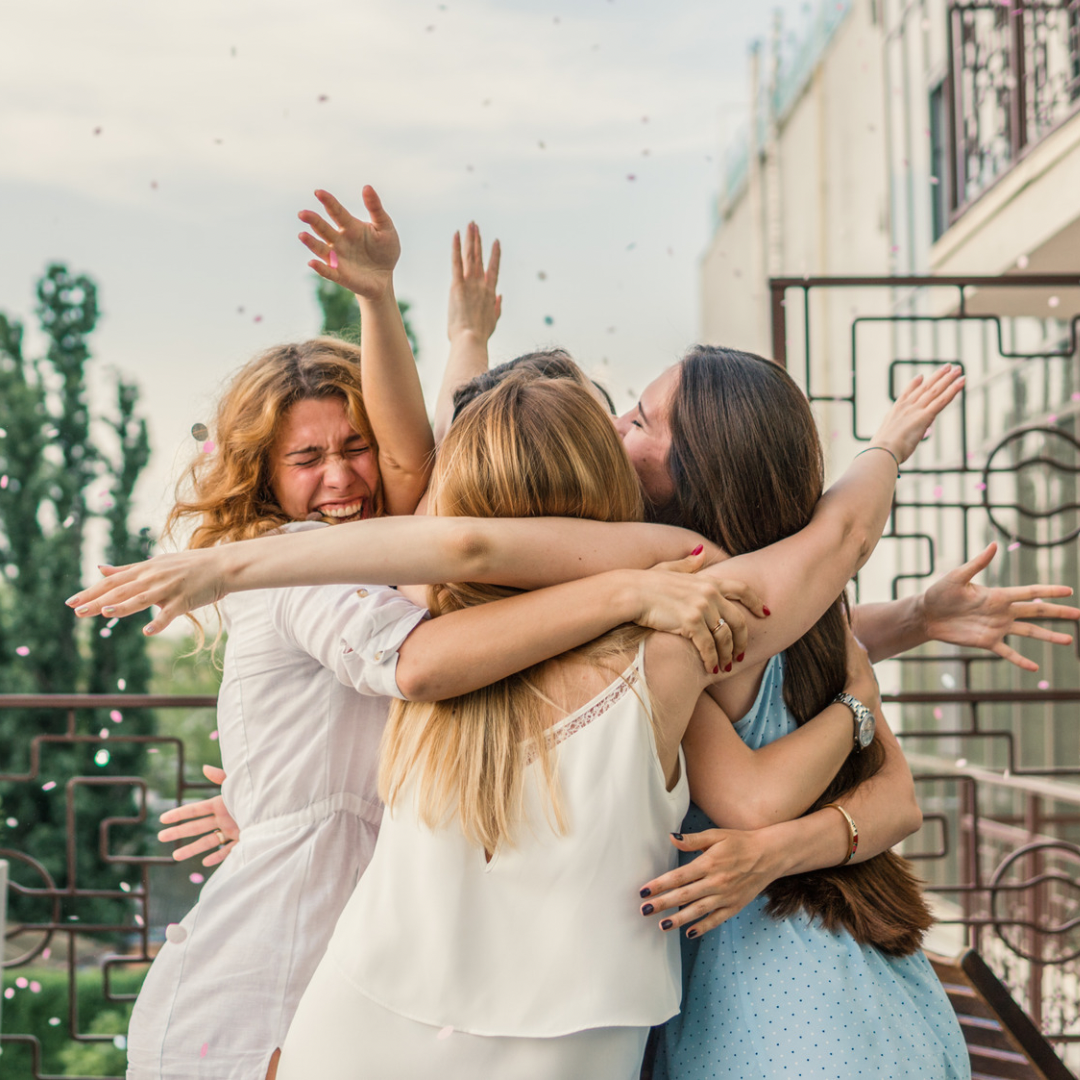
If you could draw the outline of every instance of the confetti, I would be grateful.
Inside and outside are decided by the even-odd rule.
[[[942,673],[940,680],[942,685],[947,689],[954,689],[956,685],[956,681],[953,675],[949,673]]]
[[[933,492],[933,496],[935,499],[939,499],[943,497],[943,487],[939,485],[934,487]]]
[[[9,482],[9,476],[5,474],[0,477],[0,489],[7,489]]]
[[[43,950],[42,955],[42,960],[48,960],[51,956],[51,948],[47,947]]]
[[[635,181],[636,179],[636,175],[634,174],[628,174],[627,176],[627,180],[630,181]]]
[[[143,918],[139,913],[134,916],[134,920],[137,926],[142,927],[146,924]]]
[[[109,731],[106,727],[99,730],[99,738],[104,739],[109,739]]]
[[[335,250],[332,249],[330,253],[329,260],[329,264],[331,268],[336,269],[338,268],[338,258]]]
[[[5,822],[8,827],[13,828],[17,827],[18,823],[17,819],[13,817],[8,817]]]
[[[112,629],[106,627],[99,630],[99,635],[103,638],[107,638],[111,637],[112,633]]]
[[[4,991],[4,995],[5,999],[10,1000],[15,996],[15,992],[14,988],[10,987]]]
[[[15,651],[18,656],[23,657],[30,655],[30,647],[23,645],[17,647]]]
[[[126,1049],[126,1036],[122,1035],[115,1035],[112,1041],[115,1048],[122,1051]]]
[[[156,190],[157,190],[158,186],[158,182],[156,180],[152,181],[151,181],[150,185],[151,189]]]
[[[94,763],[100,767],[104,767],[110,762],[110,754],[108,750],[100,749],[94,754]]]
[[[931,185],[937,185],[941,182],[938,177],[932,175],[928,178]]]
[[[98,136],[102,134],[103,128],[100,126],[93,128],[93,135]]]
[[[7,433],[5,429],[1,428],[0,429],[0,438],[5,438],[7,437]]]
[[[260,314],[255,316],[253,320],[255,323],[259,323],[263,320],[263,316]]]
[[[538,271],[537,277],[540,281],[544,281],[548,278],[546,272],[542,271]]]
[[[160,753],[159,748],[155,747],[151,747],[147,749],[147,753],[152,754],[156,754]]]
[[[51,1017],[48,1021],[49,1026],[57,1027],[61,1023],[60,1018],[56,1017]]]
[[[454,1028],[451,1026],[445,1026],[438,1031],[437,1038],[439,1040],[443,1040],[450,1037],[454,1033]]]
[[[553,325],[554,321],[552,316],[549,315],[544,317],[544,323],[547,325]]]
[[[966,767],[968,763],[966,758],[958,758],[956,761],[956,765],[958,768],[962,768]]]
[[[191,426],[191,434],[194,440],[198,443],[204,442],[209,436],[209,431],[207,427],[204,423],[198,422]]]
[[[329,100],[329,96],[325,94],[318,95],[317,101],[320,103],[324,103]]]
[[[219,737],[219,733],[216,729],[209,734],[210,741],[217,741]]]
[[[1051,308],[1057,308],[1060,304],[1060,298],[1055,295],[1048,298],[1048,306]]]
[[[984,482],[980,482],[975,485],[976,490],[983,491],[987,491],[987,486]]]
[[[17,988],[22,989],[26,989],[29,985],[28,980],[24,977],[18,977],[15,981]]]
[[[202,444],[201,451],[205,454],[212,454],[216,448],[216,444],[212,441],[208,440]]]
[[[171,923],[166,927],[165,934],[166,938],[170,943],[179,944],[185,941],[188,936],[188,932],[184,927],[177,923]]]
[[[50,791],[54,789],[57,785],[55,781],[49,781],[42,785],[42,791]]]
[[[131,887],[129,883],[121,881],[120,884],[120,888],[122,892],[130,893]]]
[[[936,707],[933,711],[933,716],[935,720],[941,720],[943,717],[943,711],[940,707]]]
[[[1049,681],[1045,680],[1040,680],[1037,685],[1039,690],[1045,690],[1049,689],[1050,685]]]
[[[209,1048],[208,1043],[204,1043],[200,1050],[200,1057],[206,1058]]]
[[[117,686],[120,691],[124,691],[126,688],[126,681],[123,677],[117,680]]]
[[[1020,549],[1021,545],[1019,541],[1014,541],[1008,545],[1007,550],[1011,552]]]
[[[41,992],[41,983],[35,980],[30,982],[29,987],[31,993],[37,994]]]
[[[76,520],[75,515],[69,515],[62,524],[62,528],[67,528],[74,524]]]
[[[197,873],[193,873],[189,876],[189,880],[194,884],[198,885],[202,884],[206,880],[202,874],[195,872]]]
[[[1051,424],[1055,424],[1057,422],[1058,418],[1056,414],[1050,414],[1047,418],[1047,423]]]
[[[1025,254],[1018,257],[1016,264],[1017,267],[1022,270],[1027,268],[1029,264],[1029,257]]]

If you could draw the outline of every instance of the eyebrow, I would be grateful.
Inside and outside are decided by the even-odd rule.
[[[648,419],[642,405],[640,399],[637,404],[638,411],[641,418],[648,425]]]
[[[313,445],[285,453],[284,457],[296,456],[322,452],[326,448]],[[366,443],[367,439],[362,435],[358,433],[350,437],[344,443],[347,448],[358,441]]]

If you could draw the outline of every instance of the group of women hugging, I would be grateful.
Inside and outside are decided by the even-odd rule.
[[[889,516],[898,470],[964,383],[950,365],[904,388],[869,445],[826,492],[821,448],[807,398],[775,363],[737,350],[699,345],[657,376],[623,417],[563,350],[532,353],[488,371],[487,343],[499,316],[497,243],[486,267],[476,226],[453,244],[449,362],[431,425],[393,291],[399,237],[372,188],[365,188],[366,221],[317,191],[327,216],[302,212],[314,269],[358,295],[363,328],[360,346],[329,337],[273,348],[248,363],[224,390],[212,428],[217,450],[190,465],[168,524],[187,549],[118,569],[68,601],[81,616],[122,616],[156,605],[148,634],[202,605],[218,604],[228,634],[218,712],[224,787],[219,797],[168,812],[163,839],[188,841],[176,854],[222,864],[154,960],[130,1020],[128,1080],[456,1080],[689,1080],[699,1078],[970,1077],[964,1038],[920,945],[932,918],[910,867],[890,849],[921,826],[912,778],[883,714],[871,663],[932,639],[986,647],[1031,668],[1003,642],[1006,632],[1069,641],[1023,620],[1080,613],[1045,602],[1070,590],[1046,586],[990,590],[971,583],[994,547],[913,599],[848,608],[844,585],[871,555]]]

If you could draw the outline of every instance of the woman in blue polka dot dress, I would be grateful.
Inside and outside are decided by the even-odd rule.
[[[855,750],[824,797],[795,822],[779,822],[768,805],[749,806],[740,820],[724,820],[718,830],[704,809],[692,805],[677,843],[681,868],[642,888],[642,915],[660,920],[660,933],[679,932],[682,940],[683,1010],[661,1031],[654,1080],[892,1077],[951,1080],[971,1077],[966,1049],[955,1015],[919,944],[930,919],[918,884],[900,859],[887,850],[921,824],[911,780],[894,737],[879,717],[877,736]],[[781,368],[758,357],[719,348],[698,347],[643,395],[641,430],[623,438],[631,454],[666,462],[666,520],[697,530],[733,555],[759,550],[805,528],[823,492],[823,456],[808,401]],[[789,733],[834,698],[843,687],[845,604],[835,597],[804,617],[800,639],[789,645],[774,615],[757,633],[773,633],[780,655],[748,664],[711,690],[746,743],[756,750]],[[877,657],[920,643],[894,617],[894,625],[882,627],[858,612],[854,629]],[[693,724],[684,741],[691,785],[715,758],[716,734]],[[810,581],[801,596],[776,597],[773,610],[812,606]],[[756,583],[769,604],[769,581]]]

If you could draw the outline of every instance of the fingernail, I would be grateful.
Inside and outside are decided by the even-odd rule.
[[[89,605],[84,605],[75,609],[76,613],[80,615],[85,614],[89,609]]]
[[[106,606],[102,608],[102,613],[111,615],[115,610],[115,606]]]
[[[699,554],[703,551],[703,544],[699,544],[691,553],[691,556],[695,556]]]
[[[78,594],[76,594],[64,601],[67,606],[73,606],[78,600]]]
[[[725,668],[725,672],[731,672],[732,670],[733,665],[729,662],[726,666]]]
[[[695,929],[690,929],[687,933],[687,937],[691,939],[698,936],[699,931]]]
[[[665,919],[660,924],[661,928],[666,931],[671,929],[673,925],[672,919]]]
[[[651,896],[651,890],[647,887],[641,889],[639,894],[641,898],[645,898]]]
[[[718,665],[713,667],[713,672],[714,675],[719,673],[719,666]]]
[[[142,632],[147,636],[153,635],[155,631],[153,627],[148,625],[144,627]]]
[[[740,653],[735,658],[736,662],[743,662],[746,653]]]
[[[683,834],[673,832],[670,834],[675,840],[679,841],[683,841]]]
[[[763,612],[765,616],[767,616],[771,615],[770,609],[767,607],[763,607]]]
[[[650,904],[644,904],[641,909],[641,913],[643,916],[647,916],[653,913],[654,909],[654,906]]]

